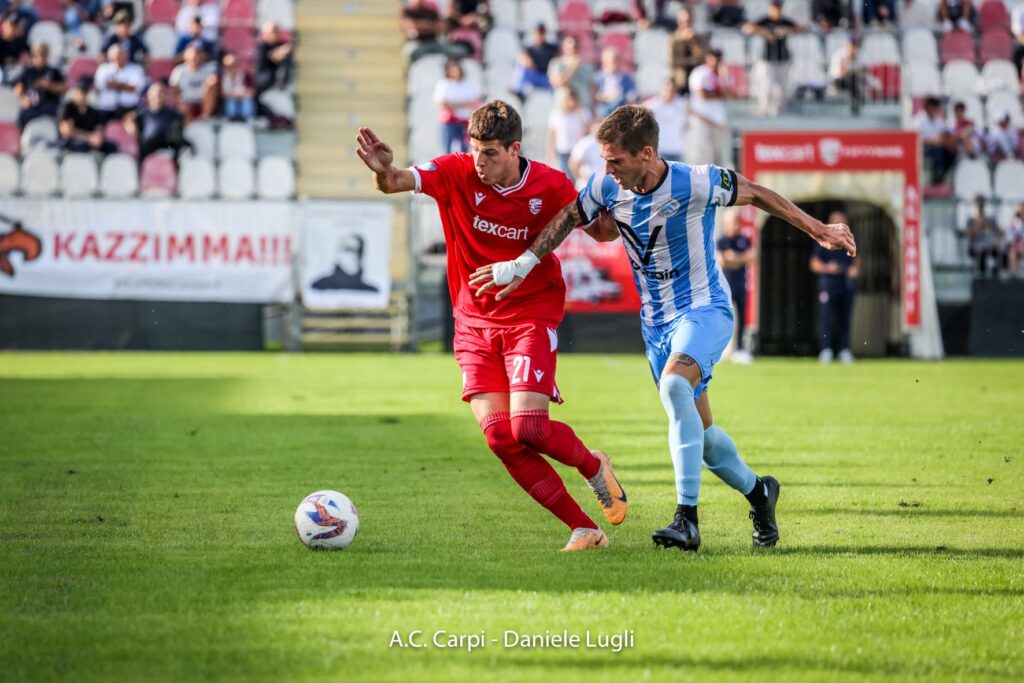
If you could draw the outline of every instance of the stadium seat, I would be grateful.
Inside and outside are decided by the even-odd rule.
[[[811,3],[807,0],[791,0],[785,3],[786,16],[799,25],[806,26],[811,23],[812,19],[811,10]],[[758,15],[752,15],[755,22],[763,13]],[[748,17],[751,16],[748,12]]]
[[[148,66],[147,73],[148,78],[153,81],[164,80],[168,79],[175,66],[173,59],[154,59],[150,58]]]
[[[514,64],[520,50],[520,43],[515,30],[495,26],[486,36],[483,47],[483,59],[485,64]]]
[[[969,94],[976,94],[980,93],[978,71],[973,63],[965,60],[953,60],[946,63],[943,69],[943,82],[945,91],[952,99]]]
[[[549,35],[554,37],[558,33],[558,18],[552,0],[524,0],[520,3],[518,28],[521,32],[528,33],[539,23],[543,23],[546,27]]]
[[[425,162],[443,154],[442,146],[440,124],[419,126],[413,130],[409,140],[409,151],[411,162],[417,164]]]
[[[235,53],[239,59],[250,60],[255,58],[257,49],[255,36],[251,28],[243,26],[231,26],[224,29],[221,36],[220,46],[223,50]]]
[[[953,177],[953,184],[956,197],[965,200],[973,200],[978,194],[988,197],[992,197],[992,187],[989,169],[986,161],[979,159],[962,159],[956,166]]]
[[[977,25],[979,30],[983,33],[991,29],[996,28],[1001,29],[1004,33],[1008,31],[1010,27],[1010,16],[1006,6],[1002,0],[984,0],[978,10],[978,16]]]
[[[437,82],[443,78],[444,68],[446,58],[440,55],[427,55],[415,61],[409,68],[407,73],[408,93],[411,96],[422,93],[428,93],[432,95]]]
[[[941,76],[935,62],[911,62],[906,65],[908,95],[915,98],[940,95],[943,91]]]
[[[218,136],[218,156],[221,160],[228,159],[243,159],[252,162],[256,157],[256,150],[255,139],[252,126],[245,123],[229,123],[222,124]]]
[[[271,200],[282,200],[289,199],[295,192],[295,173],[291,158],[279,156],[270,156],[260,159],[257,168],[257,193],[260,198]]]
[[[748,99],[751,95],[750,80],[746,66],[742,64],[726,64],[726,69],[729,77],[731,93],[731,99],[740,100]]]
[[[638,68],[648,63],[655,63],[669,65],[669,52],[670,36],[666,31],[658,29],[637,31],[634,42],[634,55]]]
[[[939,63],[938,44],[932,31],[924,28],[917,27],[908,29],[903,32],[903,46],[904,62],[909,63],[922,62]]]
[[[1005,28],[996,28],[985,31],[981,36],[979,44],[979,60],[983,63],[993,60],[1008,60],[1012,58],[1015,40]]]
[[[296,115],[296,111],[294,98],[287,90],[274,89],[270,89],[263,92],[259,97],[259,101],[275,115],[294,120]]]
[[[876,64],[901,64],[902,60],[897,42],[894,36],[888,33],[880,32],[870,32],[864,35],[860,53],[864,60],[865,64],[871,65]]]
[[[219,190],[222,198],[232,200],[241,200],[251,198],[253,194],[255,181],[252,161],[235,158],[221,162],[219,173]]]
[[[803,62],[812,62],[816,64],[823,65],[827,62],[821,40],[815,33],[804,33],[790,36],[787,41],[794,65]]]
[[[137,159],[139,151],[137,138],[127,131],[122,122],[118,120],[112,120],[106,124],[104,131],[105,138],[116,145],[119,153],[126,154]]]
[[[997,91],[989,96],[986,101],[985,106],[986,115],[985,120],[989,126],[995,125],[999,111],[1004,110],[1010,113],[1011,123],[1017,129],[1024,128],[1024,111],[1022,111],[1020,98],[1015,94],[1002,91]]]
[[[186,126],[183,132],[183,137],[192,144],[193,148],[192,152],[194,156],[211,160],[217,158],[217,145],[216,140],[217,136],[213,123],[207,120],[197,120]]]
[[[470,81],[476,84],[478,90],[481,90],[483,86],[483,69],[479,62],[467,58],[460,61],[462,67],[466,78]]]
[[[1008,201],[1003,201],[1001,204],[997,213],[997,223],[1004,232],[1004,234],[1009,234],[1011,223],[1015,214],[1018,202]]]
[[[36,13],[39,20],[60,23],[63,21],[63,14],[64,10],[62,0],[34,0],[31,4],[32,10]]]
[[[13,194],[19,189],[20,179],[20,170],[18,162],[14,156],[4,153],[0,153],[0,197],[8,197]]]
[[[104,38],[101,30],[96,24],[86,23],[81,25],[79,33],[79,37],[83,43],[84,49],[79,54],[82,56],[97,57],[101,51]]]
[[[645,98],[659,93],[665,81],[670,75],[670,69],[666,62],[649,61],[641,63],[636,73],[636,81],[637,89],[641,97]]]
[[[17,121],[20,109],[18,100],[11,87],[0,87],[0,123],[12,123]]]
[[[596,42],[592,31],[571,34],[577,39],[579,52],[581,59],[591,64],[596,64],[598,59],[598,54]]]
[[[827,60],[831,60],[834,54],[838,51],[844,48],[846,44],[850,41],[850,33],[842,29],[835,29],[826,34],[825,39],[825,54]]]
[[[294,5],[292,0],[259,0],[257,7],[257,11],[258,25],[262,25],[269,21],[276,22],[280,28],[289,31],[294,30],[295,26],[295,18]]]
[[[25,154],[29,154],[34,147],[45,147],[54,142],[58,139],[58,133],[55,120],[51,117],[47,116],[43,116],[32,120],[23,129],[21,135],[21,148]]]
[[[716,29],[711,33],[710,46],[723,52],[722,61],[727,64],[746,64],[746,39],[743,34],[738,31],[729,29]],[[755,56],[760,59],[760,51]]]
[[[161,152],[148,155],[143,162],[140,173],[140,184],[141,196],[149,198],[161,198],[173,196],[177,187],[177,172],[173,157]]]
[[[20,144],[21,134],[17,127],[16,123],[0,123],[0,153],[9,154],[16,157],[20,155]]]
[[[251,31],[256,25],[256,9],[252,0],[224,0],[221,6],[221,26],[226,28],[230,27],[245,28]]]
[[[984,64],[981,74],[982,90],[985,94],[989,94],[1000,91],[1015,93],[1020,93],[1020,80],[1018,72],[1012,63],[1006,60],[992,60]]]
[[[976,128],[980,129],[984,127],[985,115],[985,111],[980,97],[976,95],[965,95],[952,101],[954,105],[958,101],[964,103],[967,117],[976,124]]]
[[[96,162],[92,154],[88,153],[71,153],[65,155],[60,165],[60,189],[65,198],[75,198],[92,197],[98,190],[98,172]]]
[[[491,0],[489,5],[494,24],[494,28],[512,29],[514,32],[518,27],[518,0]]]
[[[54,195],[57,191],[59,183],[59,171],[55,153],[51,150],[35,150],[26,156],[21,165],[21,188],[23,193],[32,197],[45,197]]]
[[[76,84],[84,77],[93,78],[97,68],[97,61],[94,57],[82,56],[71,58],[68,63],[65,76],[66,82],[70,85]]]
[[[498,99],[508,100],[512,95],[512,91],[515,85],[515,72],[505,64],[489,65],[484,73],[482,92],[485,100]],[[425,105],[419,103],[425,99],[430,101],[431,107],[429,115],[432,119],[436,118],[437,109],[431,98],[420,95],[411,99],[415,105],[415,111],[425,112]],[[411,107],[410,111],[414,111]]]
[[[175,49],[177,41],[177,35],[173,26],[166,24],[151,24],[145,31],[143,35],[143,41],[146,45],[149,51],[149,55],[151,59],[173,59],[175,56]]]
[[[928,234],[928,242],[933,265],[940,266],[961,266],[966,261],[955,231],[950,225],[930,230]],[[970,203],[961,203],[966,210],[962,212],[959,205],[957,208],[957,225],[964,225],[969,211]],[[960,218],[962,214],[964,217],[962,222]]]
[[[1024,202],[1024,162],[1017,160],[1003,160],[996,166],[993,176],[993,187],[996,197],[1005,202]]]
[[[483,57],[483,40],[478,30],[472,28],[462,27],[458,27],[448,32],[447,39],[453,43],[461,43],[470,47],[471,51],[468,57],[476,62],[482,61]]]
[[[180,161],[178,184],[178,194],[183,199],[208,199],[216,194],[216,174],[213,162],[207,158],[199,157],[183,156]]]
[[[616,31],[605,31],[598,37],[598,48],[599,52],[607,48],[613,48],[619,52],[622,67],[628,71],[634,71],[635,65],[633,46],[633,41],[630,34]]]
[[[145,9],[145,19],[147,25],[158,24],[158,23],[174,25],[179,10],[179,6],[176,0],[146,0]]]
[[[899,99],[901,95],[902,84],[901,69],[899,63],[875,63],[868,68],[866,93],[869,98],[877,100],[892,101]]]
[[[940,44],[940,58],[943,63],[956,59],[960,59],[975,62],[976,58],[974,40],[972,35],[966,32],[959,30],[954,30],[943,35]]]
[[[101,166],[99,187],[102,195],[111,198],[125,198],[134,196],[138,191],[138,165],[134,158],[125,154],[118,153],[109,155],[104,159]]]
[[[794,60],[790,69],[788,81],[788,93],[793,93],[799,88],[825,89],[830,82],[822,62],[813,60]]]
[[[64,38],[61,26],[53,21],[38,21],[31,28],[28,35],[28,42],[30,46],[40,42],[46,43],[49,47],[48,64],[52,67],[59,67],[62,61],[64,49]]]
[[[540,128],[546,131],[549,118],[554,106],[554,101],[553,94],[546,91],[534,90],[527,97],[522,113],[524,127],[529,128]]]
[[[590,6],[585,0],[568,0],[561,3],[558,13],[558,19],[560,31],[564,33],[574,33],[578,32],[589,31],[593,29],[593,19]]]

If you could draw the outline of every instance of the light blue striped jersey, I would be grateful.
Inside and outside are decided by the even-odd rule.
[[[690,309],[713,305],[730,306],[731,293],[715,259],[714,231],[716,207],[733,205],[737,197],[737,181],[735,172],[712,165],[691,166],[677,162],[668,162],[665,175],[651,192],[642,194],[621,188],[610,175],[594,174],[578,196],[578,208],[585,222],[593,220],[602,208],[611,211],[623,239],[633,272],[634,280],[642,301],[641,318],[646,324],[659,325],[668,322]]]

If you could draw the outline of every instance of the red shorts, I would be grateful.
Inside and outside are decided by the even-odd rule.
[[[555,381],[557,349],[557,331],[543,323],[530,323],[511,327],[491,328],[473,327],[455,320],[454,353],[463,375],[463,401],[468,401],[475,394],[492,392],[507,393],[519,391],[535,392],[547,395],[555,402],[562,403]]]

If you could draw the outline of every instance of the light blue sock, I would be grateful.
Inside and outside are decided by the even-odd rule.
[[[704,431],[702,421],[695,404],[694,391],[687,379],[679,375],[669,374],[660,380],[660,395],[669,419],[669,445],[675,472],[678,502],[685,505],[696,506],[698,502],[702,461],[704,449]]]
[[[704,433],[703,448],[703,462],[710,470],[731,487],[745,495],[752,491],[757,479],[756,474],[740,457],[733,441],[726,432],[713,423]]]

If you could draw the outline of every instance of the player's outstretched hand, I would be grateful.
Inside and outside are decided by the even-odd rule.
[[[483,292],[499,285],[495,278],[494,273],[495,264],[490,264],[479,268],[470,276],[469,283],[471,287],[478,287],[475,292],[475,296],[481,296]],[[496,294],[496,300],[500,301],[517,288],[523,282],[524,278],[516,275],[509,284]]]
[[[362,126],[356,139],[358,145],[357,154],[368,168],[378,174],[386,173],[391,167],[394,157],[392,149],[385,143],[379,139],[371,129]]]
[[[855,257],[857,249],[855,240],[849,227],[846,224],[838,223],[824,225],[824,229],[815,236],[816,241],[822,246],[831,250],[844,250],[850,257]]]

